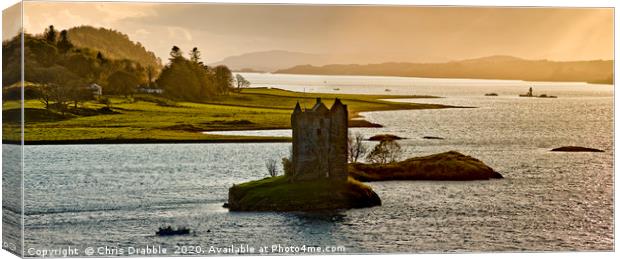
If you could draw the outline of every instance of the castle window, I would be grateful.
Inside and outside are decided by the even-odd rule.
[[[321,134],[321,129],[317,129],[317,135],[320,136]]]

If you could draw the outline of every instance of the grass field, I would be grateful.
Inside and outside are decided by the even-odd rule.
[[[290,129],[290,116],[295,104],[299,101],[302,107],[311,108],[319,96],[329,108],[337,96],[348,106],[350,118],[358,118],[359,112],[412,109],[427,109],[446,108],[447,106],[428,104],[412,104],[384,101],[380,99],[411,98],[432,98],[427,96],[360,95],[301,93],[277,89],[254,88],[209,100],[203,103],[175,102],[161,98],[144,95],[137,95],[132,99],[116,97],[111,99],[112,112],[98,112],[106,106],[95,101],[79,104],[79,109],[63,115],[57,112],[47,110],[39,100],[25,100],[25,141],[29,144],[74,143],[135,143],[178,142],[215,142],[290,141],[290,138],[274,137],[256,137],[204,134],[205,131],[276,129]],[[20,105],[18,101],[8,101],[3,103],[3,141],[8,142],[19,140],[19,111]],[[361,120],[352,120],[350,126],[370,126],[371,124]]]

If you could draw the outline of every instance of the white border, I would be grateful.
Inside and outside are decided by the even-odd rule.
[[[127,0],[108,0],[104,2],[167,2],[190,3],[198,2],[207,3],[269,3],[312,4],[358,4],[419,5],[434,5],[487,6],[531,6],[576,7],[618,7],[617,1],[601,0],[520,0],[505,0],[501,1],[485,0],[371,0],[275,0],[268,1],[252,0],[184,0],[151,0],[147,1]],[[471,253],[465,254],[415,254],[411,255],[403,254],[376,254],[374,258],[378,256],[392,258],[443,258],[447,257],[456,258],[496,258],[501,255],[502,259],[521,258],[566,258],[570,259],[575,258],[615,258],[615,252],[551,252],[551,253],[480,253],[473,254]],[[319,258],[372,258],[373,255],[324,255]],[[614,207],[619,198],[618,192],[615,191],[615,177],[618,170],[615,163],[617,153],[614,153]],[[3,10],[20,1],[14,0],[1,0],[0,6]],[[618,121],[619,116],[614,111],[614,151],[617,152],[618,146],[615,140],[615,131]],[[617,229],[618,213],[614,210],[614,251],[616,242],[615,230]],[[0,257],[7,258],[10,256],[18,258],[5,250],[0,250]],[[614,31],[616,36],[618,31],[618,21],[615,17],[615,10],[614,13]],[[101,2],[103,1],[91,0],[72,1],[66,0],[63,2]],[[614,98],[614,109],[620,98],[617,94]],[[280,256],[261,256],[261,258],[283,258]],[[226,256],[226,258],[241,258],[241,256]],[[615,65],[615,75],[618,75],[618,67]],[[212,257],[190,257],[193,258],[214,258]],[[614,51],[614,60],[618,59]],[[0,18],[0,29],[2,24]],[[131,257],[137,259],[142,257]],[[317,258],[315,255],[310,257]],[[143,257],[146,258],[155,258],[153,257]],[[617,46],[617,40],[614,45]]]

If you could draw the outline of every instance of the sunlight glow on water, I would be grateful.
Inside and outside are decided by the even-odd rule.
[[[573,83],[528,83],[519,81],[469,80],[424,79],[420,80],[397,78],[329,77],[261,75],[265,85],[294,89],[314,84],[315,90],[330,89],[336,85],[344,92],[384,93],[383,88],[392,88],[392,94],[428,94],[446,96],[441,99],[399,100],[406,101],[471,106],[479,108],[374,112],[362,114],[370,121],[383,124],[386,128],[354,129],[368,137],[380,133],[390,133],[408,138],[401,141],[407,157],[454,150],[479,158],[504,175],[503,180],[461,182],[400,181],[371,183],[383,202],[381,207],[341,211],[330,214],[295,213],[230,213],[221,207],[231,184],[266,177],[265,159],[287,156],[290,143],[210,144],[70,145],[26,146],[25,204],[26,247],[46,247],[50,244],[84,246],[88,244],[109,245],[163,244],[214,245],[248,244],[255,245],[345,245],[348,252],[391,252],[613,250],[613,87]],[[163,238],[153,236],[158,227],[165,224],[185,225],[196,231],[194,236]],[[603,149],[606,153],[557,153],[547,151],[553,147],[576,145]],[[532,84],[548,94],[557,95],[559,99],[536,99],[514,97]],[[500,97],[483,97],[485,92],[498,92]],[[422,136],[441,136],[445,140],[427,140]],[[246,76],[253,84],[258,77]],[[330,86],[320,86],[326,80]]]

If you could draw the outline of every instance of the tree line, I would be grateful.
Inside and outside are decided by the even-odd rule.
[[[230,69],[223,65],[212,67],[205,65],[201,58],[201,52],[195,47],[189,52],[189,56],[187,59],[179,47],[173,46],[170,52],[170,56],[168,64],[164,67],[156,81],[156,85],[164,90],[165,95],[174,99],[193,101],[203,101],[215,96],[226,94],[233,90],[235,79]]]
[[[102,53],[92,49],[75,47],[70,41],[66,30],[58,31],[51,25],[40,35],[24,34],[24,80],[34,85],[25,91],[31,94],[25,98],[39,98],[48,108],[56,108],[63,112],[67,109],[67,105],[72,102],[75,107],[79,103],[93,98],[92,91],[87,88],[89,84],[96,83],[103,86],[103,92],[110,95],[129,94],[130,90],[129,85],[134,86],[146,82],[148,71],[155,68],[146,68],[136,61],[125,59],[116,60],[105,57]],[[3,90],[21,80],[20,62],[21,58],[21,48],[20,35],[3,42],[3,66],[7,69],[3,70]],[[19,90],[19,86],[12,89]]]
[[[75,109],[82,102],[94,99],[93,89],[89,88],[92,83],[102,87],[103,95],[117,95],[129,97],[135,93],[139,87],[146,88],[159,88],[164,90],[163,95],[171,99],[189,101],[204,101],[216,96],[227,94],[236,89],[249,86],[249,82],[240,76],[234,77],[229,68],[223,65],[212,67],[205,65],[201,59],[201,52],[196,48],[192,48],[187,59],[177,46],[172,47],[169,60],[165,66],[153,65],[144,66],[136,60],[109,58],[100,51],[91,48],[75,46],[71,41],[67,30],[59,31],[52,24],[40,35],[24,34],[24,55],[25,63],[24,76],[28,86],[25,90],[26,98],[33,99],[38,98],[44,103],[46,108],[59,110],[64,113],[71,103]],[[20,99],[20,86],[9,87],[21,80],[21,39],[19,35],[12,39],[3,42],[3,91],[8,98]]]

